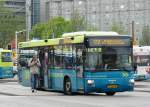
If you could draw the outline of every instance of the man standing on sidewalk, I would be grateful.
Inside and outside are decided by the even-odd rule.
[[[28,64],[30,68],[31,78],[31,83],[32,91],[33,93],[36,88],[37,88],[37,84],[39,72],[39,68],[41,65],[39,59],[38,60],[37,55],[33,55],[33,57],[29,62],[29,64]]]

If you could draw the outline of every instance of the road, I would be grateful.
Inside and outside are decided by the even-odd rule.
[[[83,95],[66,96],[61,93],[55,92],[37,91],[36,93],[32,93],[30,89],[31,88],[21,86],[16,82],[6,81],[0,80],[0,107],[145,107],[150,105],[150,81],[148,82],[136,82],[135,92],[128,92],[118,93],[114,96],[106,96],[105,94],[101,94]]]

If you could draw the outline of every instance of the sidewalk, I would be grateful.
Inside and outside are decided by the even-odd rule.
[[[20,85],[19,83],[15,82],[11,82],[7,83],[2,83],[0,86],[0,93],[1,95],[16,96],[47,96],[52,95],[50,96],[54,95],[52,96],[60,94],[61,95],[60,93],[51,92],[45,91],[37,91],[33,93],[31,92],[31,88],[29,87],[25,87]]]
[[[58,95],[58,94],[62,95],[62,93],[51,92],[47,91],[37,91],[33,93],[32,92],[30,87],[25,87],[21,85],[17,82],[17,76],[13,77],[15,78],[5,79],[0,79],[0,95],[16,96],[47,96],[52,95],[50,96]]]
[[[6,82],[4,81],[9,82],[17,82],[18,80],[17,74],[16,76],[15,74],[14,78],[12,78],[0,79],[0,81]]]
[[[38,91],[34,93],[31,92],[31,88],[29,87],[25,87],[21,85],[17,82],[17,76],[13,77],[15,78],[9,79],[1,79],[0,82],[0,95],[16,96],[49,96],[49,95],[51,96],[62,95],[62,93],[55,92],[43,91]],[[135,84],[135,88],[134,90],[138,92],[150,92],[150,80],[145,80],[147,81],[136,81]]]

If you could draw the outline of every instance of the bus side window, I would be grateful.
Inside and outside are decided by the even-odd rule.
[[[62,68],[62,46],[56,46],[54,52],[54,66],[58,68]]]
[[[49,60],[48,63],[49,61],[48,67],[53,68],[54,66],[54,49],[50,49],[49,52]]]
[[[65,56],[63,62],[64,60],[64,65],[66,69],[71,69],[72,67],[72,62],[73,64],[72,59],[72,57],[69,57]]]
[[[76,58],[76,62],[77,66],[83,65],[82,52],[82,50],[81,49],[77,49]]]
[[[83,53],[83,49],[82,46],[77,46],[76,49],[76,63],[77,77],[81,78],[82,76],[83,78],[83,55],[82,57]]]
[[[65,45],[63,48],[63,60],[64,68],[67,69],[72,69],[73,67],[73,58],[72,49],[72,45]]]

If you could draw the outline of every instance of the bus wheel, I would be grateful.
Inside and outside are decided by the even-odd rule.
[[[71,90],[72,92],[71,87],[71,82],[69,78],[66,78],[64,82],[64,94],[69,95],[70,95],[72,94]]]
[[[107,97],[108,96],[111,96],[115,95],[115,92],[106,92]]]

